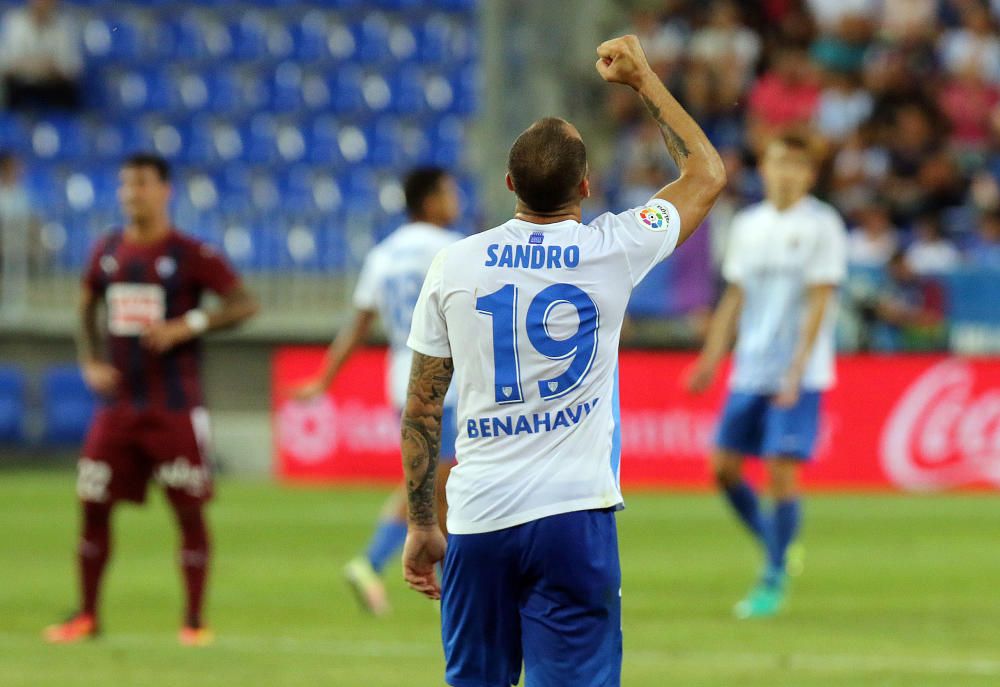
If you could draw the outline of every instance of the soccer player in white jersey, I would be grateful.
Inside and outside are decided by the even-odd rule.
[[[421,167],[410,172],[404,182],[404,191],[410,222],[401,226],[372,249],[366,258],[354,294],[355,313],[352,322],[339,332],[328,351],[323,368],[315,379],[300,389],[297,395],[306,400],[325,392],[357,347],[363,343],[376,318],[380,318],[390,345],[388,356],[388,396],[401,413],[405,400],[412,353],[406,344],[413,310],[427,271],[435,255],[444,247],[460,239],[463,235],[448,229],[460,213],[456,182],[445,170],[435,167]],[[380,576],[386,564],[403,544],[406,534],[406,510],[405,493],[401,487],[387,500],[366,552],[352,560],[345,567],[345,577],[363,606],[378,617],[389,611],[388,598]],[[446,459],[440,466],[443,482],[453,462],[457,426],[454,416],[454,398],[449,397],[445,410],[441,454]],[[443,488],[440,497],[443,505]]]
[[[786,135],[769,143],[760,164],[767,200],[742,210],[734,219],[722,273],[728,284],[715,313],[704,348],[686,383],[694,393],[709,387],[735,335],[736,347],[729,392],[718,431],[712,462],[718,485],[736,513],[766,552],[766,567],[758,584],[734,609],[739,618],[771,616],[780,610],[786,593],[786,555],[799,530],[801,515],[797,482],[801,466],[810,459],[817,439],[821,394],[834,383],[836,291],[846,272],[846,229],[836,210],[809,194],[817,176],[817,160],[807,139]],[[754,489],[743,479],[742,468],[746,456],[759,456],[767,461],[773,510],[763,513]]]
[[[447,683],[457,687],[494,687],[517,684],[523,660],[526,684],[536,687],[611,687],[621,684],[621,582],[614,512],[623,506],[619,482],[620,440],[617,397],[618,346],[627,303],[635,285],[699,226],[725,184],[725,173],[717,151],[650,69],[637,39],[630,35],[601,44],[596,69],[605,80],[635,88],[661,130],[681,175],[642,207],[581,224],[581,202],[590,195],[586,149],[578,131],[564,119],[542,118],[519,136],[509,152],[507,183],[518,199],[513,220],[447,247],[436,257],[421,291],[408,344],[415,351],[401,439],[409,503],[409,528],[403,558],[404,576],[412,588],[441,602]],[[457,463],[448,481],[448,542],[437,525],[434,496],[444,397],[453,379],[459,391]],[[444,559],[440,586],[434,565]]]

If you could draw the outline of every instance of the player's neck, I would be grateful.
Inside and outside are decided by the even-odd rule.
[[[131,221],[125,228],[125,233],[128,240],[135,243],[146,244],[156,243],[166,238],[172,232],[172,226],[168,218],[164,217],[142,222]]]
[[[803,195],[802,196],[792,197],[769,197],[768,200],[779,212],[783,212],[793,207],[802,201],[807,196]]]
[[[515,211],[514,217],[519,220],[535,224],[552,224],[572,220],[578,222],[582,222],[582,213],[580,205],[570,206],[560,208],[550,212],[541,212],[530,209],[518,202]]]

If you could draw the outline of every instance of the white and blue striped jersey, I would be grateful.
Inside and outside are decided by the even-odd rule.
[[[389,342],[387,392],[393,404],[401,409],[405,403],[412,353],[406,344],[413,312],[423,281],[434,258],[441,249],[461,239],[464,235],[426,223],[416,222],[402,225],[373,248],[366,257],[354,294],[354,304],[357,309],[377,312]],[[455,399],[451,396],[449,404]]]
[[[749,206],[734,217],[722,273],[729,283],[740,286],[744,294],[730,386],[735,391],[767,394],[777,392],[792,362],[804,323],[807,288],[812,285],[839,284],[845,278],[847,266],[847,233],[842,219],[832,207],[811,196],[781,212],[768,201]],[[827,311],[803,377],[803,389],[821,392],[833,385],[835,378],[835,343],[837,308],[835,301]]]
[[[631,292],[653,266],[672,253],[679,237],[680,219],[674,206],[657,198],[644,207],[617,215],[605,214],[588,225],[571,220],[543,225],[516,219],[447,247],[437,256],[424,284],[414,315],[409,347],[425,355],[454,359],[454,380],[459,392],[457,461],[447,485],[449,531],[458,534],[489,532],[564,512],[617,507],[623,503],[619,482],[620,434],[617,412],[617,369],[620,332]]]

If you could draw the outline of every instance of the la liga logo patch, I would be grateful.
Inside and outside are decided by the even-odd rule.
[[[660,209],[654,206],[647,206],[636,211],[637,218],[652,231],[665,231],[668,226],[668,218]]]

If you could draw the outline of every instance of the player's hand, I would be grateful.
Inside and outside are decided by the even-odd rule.
[[[597,70],[604,80],[611,83],[619,83],[638,89],[644,79],[653,73],[650,67],[642,47],[637,37],[630,34],[604,42],[597,49],[598,59],[596,65]]]
[[[120,381],[120,373],[111,364],[101,361],[89,361],[81,365],[81,372],[87,387],[97,395],[106,397],[115,395]]]
[[[716,371],[714,366],[699,358],[696,362],[687,369],[684,375],[684,387],[689,393],[696,394],[701,394],[708,390],[714,382]]]
[[[410,588],[433,600],[440,600],[441,591],[436,572],[435,565],[444,559],[447,544],[445,537],[438,526],[422,527],[411,524],[408,529],[402,557],[404,578]]]
[[[292,397],[299,401],[310,401],[321,396],[326,392],[328,385],[324,379],[315,379],[292,389]]]
[[[793,407],[798,403],[801,392],[801,382],[802,374],[796,371],[791,371],[785,377],[778,392],[773,399],[774,405],[781,408],[789,408]]]
[[[146,348],[159,354],[164,353],[179,345],[194,338],[194,332],[182,317],[150,324],[141,336],[142,343]]]

